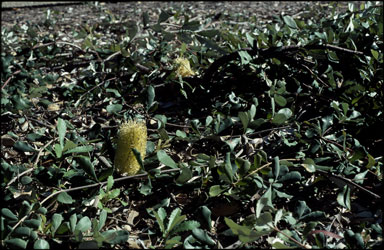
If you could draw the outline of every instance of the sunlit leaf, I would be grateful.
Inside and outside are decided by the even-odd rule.
[[[287,24],[290,28],[294,29],[298,29],[298,27],[294,19],[290,16],[283,16],[283,19],[286,25]]]
[[[350,193],[350,189],[348,185],[345,185],[342,191],[338,194],[337,199],[338,204],[339,204],[344,207],[350,210],[351,208]]]
[[[57,197],[57,200],[62,203],[65,204],[72,204],[74,201],[70,195],[66,192],[64,192],[60,193]]]
[[[57,229],[58,229],[62,222],[64,218],[63,217],[61,214],[55,213],[52,217],[52,224],[51,231],[51,235],[54,236]]]
[[[163,150],[159,150],[157,153],[157,157],[159,161],[165,165],[170,167],[173,168],[177,168],[177,165],[171,157],[167,155],[167,153]]]
[[[59,118],[57,124],[57,128],[59,139],[59,141],[61,148],[64,148],[64,139],[66,132],[66,123],[63,119]]]
[[[89,217],[85,216],[86,217],[81,218],[77,224],[75,228],[75,232],[76,231],[84,232],[90,228],[91,228],[91,219],[90,221]]]

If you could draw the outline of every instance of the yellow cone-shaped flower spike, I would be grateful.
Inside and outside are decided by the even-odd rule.
[[[189,59],[181,58],[176,58],[175,60],[175,64],[179,66],[178,67],[176,70],[176,72],[177,74],[183,76],[181,77],[186,77],[195,75],[195,72],[191,69],[190,64],[188,60]]]
[[[131,175],[135,175],[140,169],[140,165],[137,160],[132,150],[134,147],[140,154],[143,161],[146,153],[147,129],[145,123],[133,121],[129,121],[120,126],[117,138],[117,145],[114,162],[115,166],[119,173],[124,174]]]

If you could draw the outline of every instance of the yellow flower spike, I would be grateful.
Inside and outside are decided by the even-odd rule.
[[[147,134],[147,129],[145,123],[141,122],[133,121],[129,121],[120,126],[117,138],[117,146],[114,161],[115,166],[118,172],[122,174],[135,175],[140,169],[140,165],[135,156],[132,150],[133,147],[139,152],[142,160],[144,160],[146,152]]]
[[[175,64],[179,66],[178,67],[176,70],[176,72],[177,74],[183,76],[181,77],[186,77],[195,75],[195,72],[191,69],[190,65],[189,60],[181,57],[174,59]]]

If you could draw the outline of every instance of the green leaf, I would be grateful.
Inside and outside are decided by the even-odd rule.
[[[209,236],[206,231],[203,230],[199,228],[194,228],[192,231],[192,233],[194,237],[202,242],[208,243],[207,244],[212,246],[216,244],[214,240],[210,237]]]
[[[322,122],[322,126],[321,131],[322,129],[322,134],[324,134],[327,129],[333,124],[333,116],[331,115],[324,117],[321,118]]]
[[[83,216],[77,224],[75,228],[75,232],[76,231],[84,232],[90,228],[91,228],[91,221],[88,216],[85,216],[84,218]]]
[[[241,65],[245,65],[249,64],[252,59],[252,58],[247,51],[238,51],[238,53],[240,57],[241,61]]]
[[[169,218],[169,220],[167,226],[166,232],[168,232],[168,235],[172,230],[173,228],[184,220],[186,219],[186,215],[181,215],[181,211],[180,208],[177,208],[173,210]]]
[[[59,227],[61,224],[63,220],[63,218],[61,214],[59,214],[55,213],[52,217],[51,236],[52,235],[53,237],[56,231]]]
[[[182,243],[181,240],[181,236],[175,236],[171,238],[166,240],[164,249],[171,249],[176,247]]]
[[[225,50],[224,50],[217,45],[216,43],[209,39],[207,39],[203,37],[197,35],[196,37],[199,42],[203,45],[210,49],[214,50],[220,53],[220,54],[224,54],[226,53]]]
[[[280,109],[275,115],[272,120],[272,123],[278,125],[282,124],[292,116],[292,111],[288,108],[282,108],[284,109]]]
[[[23,240],[19,238],[12,238],[14,239],[5,240],[5,242],[8,246],[12,246],[12,248],[18,248],[25,249],[27,246],[27,241]]]
[[[176,182],[176,183],[180,184],[184,184],[185,183],[192,178],[192,172],[190,168],[186,167],[181,167],[181,172],[179,176],[177,177]]]
[[[74,201],[70,195],[66,192],[64,192],[60,193],[57,197],[57,201],[58,201],[64,204],[72,204]]]
[[[282,176],[279,180],[279,182],[293,182],[301,180],[301,176],[300,172],[296,171],[292,171],[292,172],[287,173]]]
[[[25,201],[22,202],[21,207],[19,211],[18,217],[19,216],[21,218],[28,214],[31,211],[32,207],[29,202],[25,200]]]
[[[210,125],[213,120],[212,116],[208,116],[206,117],[205,126],[208,127]]]
[[[249,117],[247,112],[239,112],[238,117],[239,117],[241,121],[243,126],[244,132],[246,132],[247,127],[248,129],[248,124],[250,120],[250,117]]]
[[[188,221],[184,221],[179,224],[172,230],[172,234],[175,234],[180,232],[194,230],[192,229],[200,227],[200,223],[197,221],[190,220]]]
[[[17,141],[14,145],[13,144],[14,148],[20,151],[25,152],[35,152],[36,150],[31,146],[27,143],[22,141]]]
[[[137,22],[132,20],[130,21],[128,21],[126,25],[126,30],[127,28],[128,35],[131,40],[135,37],[138,31],[138,29]]]
[[[15,95],[17,96],[13,96],[12,99],[13,100],[15,104],[15,108],[18,110],[20,110],[29,109],[32,103],[26,99],[22,98],[20,95]]]
[[[314,160],[310,158],[306,158],[301,165],[302,166],[309,172],[312,173],[316,171],[315,164]]]
[[[113,89],[107,88],[106,91],[108,93],[112,93],[117,97],[121,97],[121,95],[117,89]]]
[[[371,49],[371,53],[374,58],[378,61],[379,59],[379,52],[375,50]]]
[[[267,212],[260,214],[260,215],[256,220],[256,225],[259,226],[263,226],[268,224],[269,223],[273,221],[273,218],[271,214],[272,213]]]
[[[276,227],[278,223],[281,219],[283,215],[283,209],[279,209],[276,213],[275,215],[274,224]]]
[[[266,230],[264,231],[259,231],[251,230],[251,227],[249,226],[242,226],[237,224],[232,220],[226,217],[224,217],[225,222],[229,227],[235,235],[238,235],[240,241],[243,241],[241,242],[246,243],[251,242],[256,240],[262,236],[270,233],[271,232]]]
[[[147,11],[145,11],[142,16],[143,20],[143,26],[146,27],[148,26],[149,22],[149,15]]]
[[[72,233],[74,233],[77,222],[77,217],[76,213],[74,214],[72,214],[69,219],[70,225],[70,229]]]
[[[346,241],[349,246],[349,248],[364,249],[366,248],[364,242],[364,241],[360,233],[354,233],[352,230],[348,229],[347,229],[345,234],[344,235]]]
[[[338,204],[339,204],[344,207],[350,210],[351,209],[350,196],[350,189],[348,185],[345,185],[342,191],[338,194],[337,199]]]
[[[23,185],[27,185],[33,181],[34,180],[30,177],[28,176],[24,176],[21,178],[21,182]]]
[[[203,36],[208,38],[212,38],[216,36],[219,36],[220,35],[220,31],[216,29],[211,29],[207,30],[204,30],[197,32],[198,35]]]
[[[225,164],[225,173],[228,178],[231,181],[229,182],[233,182],[233,172],[232,165],[230,159],[230,152],[228,152],[226,153]]]
[[[112,114],[116,114],[122,110],[122,105],[120,104],[111,104],[106,107],[107,112]]]
[[[196,20],[196,21],[189,22],[185,22],[181,28],[183,30],[189,30],[194,31],[199,29],[201,24],[200,25],[200,21]]]
[[[77,157],[77,162],[78,160],[79,164],[86,173],[91,176],[94,180],[98,181],[93,164],[92,163],[90,160],[90,158],[85,156],[79,155]]]
[[[263,195],[257,202],[256,207],[256,217],[258,218],[265,207],[266,208],[273,208],[272,199],[272,189],[270,186],[268,189]]]
[[[283,16],[283,20],[286,25],[289,25],[287,26],[293,29],[298,29],[298,27],[294,19],[290,16]]]
[[[254,45],[254,40],[255,40],[249,33],[248,31],[246,34],[246,38],[248,42],[248,43],[252,48]]]
[[[89,145],[90,146],[79,146],[71,149],[65,152],[64,154],[75,153],[83,153],[92,151],[94,149],[93,146]]]
[[[50,245],[49,244],[46,240],[42,239],[37,239],[39,240],[36,240],[33,246],[34,249],[50,249]]]
[[[248,112],[249,121],[253,121],[254,118],[256,114],[256,105],[254,104],[252,104],[250,110]]]
[[[114,182],[113,176],[111,175],[109,176],[108,177],[107,184],[107,188],[106,190],[107,192],[111,190],[113,186]]]
[[[18,220],[18,218],[12,211],[7,208],[2,208],[1,211],[2,217],[3,215],[6,219],[11,220]]]
[[[147,95],[148,93],[147,102],[147,108],[146,106],[147,111],[152,107],[155,97],[155,90],[153,86],[151,85],[149,85],[147,89]]]
[[[39,219],[34,219],[26,220],[24,221],[24,225],[29,226],[27,227],[31,227],[35,229],[36,229],[40,227],[42,221],[41,218]]]
[[[55,144],[54,147],[54,151],[56,155],[57,158],[61,158],[63,150],[62,146],[59,144]]]
[[[71,140],[67,140],[63,149],[61,150],[64,151],[64,152],[72,149],[76,147],[78,145],[76,144],[72,141]]]
[[[187,136],[185,132],[180,130],[177,130],[176,132],[176,136],[182,138],[187,138]]]
[[[238,168],[238,172],[240,176],[241,177],[245,176],[248,172],[251,167],[251,163],[247,160],[241,158],[237,158],[235,161],[236,164]]]
[[[207,226],[210,231],[212,227],[211,211],[207,206],[201,206],[201,210]]]
[[[28,227],[24,227],[20,226],[16,228],[13,233],[14,235],[22,237],[22,236],[26,236],[29,237],[31,235],[32,229]]]
[[[157,220],[157,222],[159,226],[162,233],[164,234],[165,232],[164,220],[166,216],[166,212],[163,207],[160,207],[157,212],[155,211],[153,211],[154,214]]]
[[[177,165],[170,156],[168,156],[166,152],[162,150],[159,150],[157,153],[157,157],[159,161],[165,165],[170,167],[173,168],[177,168]]]
[[[144,195],[147,195],[152,193],[152,189],[151,178],[152,177],[148,176],[146,182],[142,183],[141,188],[140,186],[139,192]],[[150,170],[149,173],[151,172]]]
[[[368,162],[366,166],[365,167],[365,168],[369,169],[376,164],[376,162],[372,155],[368,154],[367,153],[368,161]]]
[[[275,158],[274,156],[273,169],[273,173],[276,181],[278,179],[280,172],[280,165],[279,158],[277,155]]]
[[[225,143],[229,146],[230,150],[230,152],[234,152],[235,147],[241,142],[241,138],[240,137],[238,138],[232,138],[228,140],[225,141]]]
[[[303,236],[306,237],[307,237],[308,233],[312,231],[316,226],[319,223],[315,221],[312,221],[308,223],[307,224],[304,229],[303,232]]]
[[[105,238],[105,242],[115,245],[116,244],[122,244],[127,242],[129,237],[129,232],[125,230],[117,230],[119,231],[113,230],[107,230],[109,231],[102,232],[101,235]]]
[[[169,12],[163,10],[162,9],[157,22],[159,24],[166,21],[166,20],[172,16],[173,15]]]
[[[99,231],[104,227],[107,217],[107,211],[103,209],[100,214],[99,222],[97,230]]]
[[[274,97],[275,102],[281,107],[284,107],[287,103],[287,101],[283,96],[275,94]]]
[[[57,128],[59,139],[59,141],[61,148],[64,148],[64,140],[66,132],[66,122],[62,119],[60,118],[58,119]]]
[[[277,241],[272,244],[270,245],[275,249],[297,249],[297,247],[292,246],[288,246],[284,244],[279,241]]]
[[[222,189],[220,185],[214,185],[212,186],[211,186],[209,191],[209,195],[212,197],[218,196],[218,195],[226,190],[227,189]]]
[[[142,158],[141,159],[141,154],[136,148],[132,148],[132,151],[134,155],[142,170],[146,170],[144,168],[144,164]]]
[[[307,205],[305,201],[300,200],[298,203],[298,205],[296,205],[295,212],[298,216],[299,219],[302,219],[305,215],[310,213],[311,211],[311,210]]]

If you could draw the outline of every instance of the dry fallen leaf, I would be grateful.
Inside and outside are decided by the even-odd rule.
[[[47,110],[50,111],[59,111],[60,110],[60,106],[58,104],[52,103],[50,105],[49,103]]]
[[[2,135],[1,138],[1,145],[10,147],[14,145],[16,141],[10,136],[6,134],[4,135]]]

